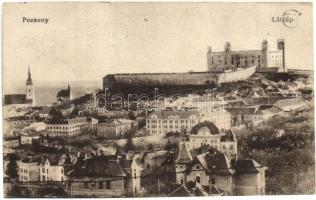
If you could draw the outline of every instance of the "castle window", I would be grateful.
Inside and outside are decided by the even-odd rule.
[[[211,184],[215,184],[215,178],[213,176],[210,180],[211,182]]]

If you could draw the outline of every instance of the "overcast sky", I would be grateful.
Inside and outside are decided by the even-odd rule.
[[[286,65],[293,68],[313,69],[312,36],[312,4],[276,3],[238,4],[232,3],[128,3],[17,3],[4,5],[3,14],[3,69],[4,81],[19,80],[26,80],[28,64],[31,68],[33,80],[67,81],[76,80],[99,80],[108,73],[167,72],[203,71],[207,69],[206,60],[207,46],[212,46],[212,51],[223,51],[225,41],[231,41],[231,50],[260,49],[262,40],[267,39],[271,50],[275,49],[277,38],[284,38],[286,51]],[[295,9],[303,13],[298,19],[296,28],[287,28],[281,23],[272,22],[272,17],[282,16],[285,10]],[[22,17],[35,18],[49,18],[48,23],[22,23]]]

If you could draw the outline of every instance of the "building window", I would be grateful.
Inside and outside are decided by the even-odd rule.
[[[99,182],[99,189],[103,189],[103,182]]]
[[[201,182],[201,180],[200,176],[196,176],[196,182],[199,183]]]
[[[111,182],[109,181],[107,182],[106,183],[106,189],[111,189]]]
[[[215,178],[213,177],[209,180],[211,180],[211,184],[215,184]]]
[[[88,189],[89,185],[89,183],[88,182],[84,182],[84,189]]]

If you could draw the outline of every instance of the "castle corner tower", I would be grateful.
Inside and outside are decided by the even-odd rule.
[[[34,91],[34,87],[33,82],[31,76],[30,68],[28,68],[28,77],[26,81],[26,98],[27,102],[31,104],[31,105],[35,105]]]

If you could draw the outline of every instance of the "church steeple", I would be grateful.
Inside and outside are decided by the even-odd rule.
[[[31,76],[30,67],[28,69],[28,77],[26,83],[26,85],[33,85]]]

